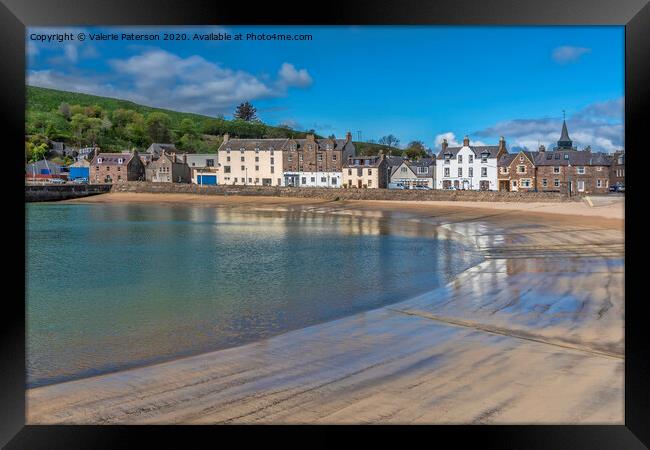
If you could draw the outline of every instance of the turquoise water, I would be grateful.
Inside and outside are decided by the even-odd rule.
[[[53,383],[238,345],[287,331],[400,301],[432,289],[452,279],[454,275],[479,262],[479,257],[458,242],[440,238],[433,227],[406,224],[380,217],[318,214],[298,209],[290,211],[254,211],[222,207],[122,204],[40,204],[26,204],[27,235],[27,349],[28,385],[33,386]]]

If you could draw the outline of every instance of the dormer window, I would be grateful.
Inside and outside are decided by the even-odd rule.
[[[102,163],[103,160],[102,157],[98,157],[97,159],[97,163]]]
[[[255,153],[259,153],[259,147],[256,147],[255,149]]]
[[[564,158],[565,160],[569,160],[569,155],[568,153],[564,153]]]
[[[560,159],[560,155],[561,154],[557,153],[556,152],[555,157],[556,160]]]
[[[240,153],[244,153],[245,148],[243,147],[240,148]]]
[[[488,161],[488,159],[489,153],[482,153],[481,156],[481,162],[483,163],[487,163]]]
[[[123,158],[118,158],[118,164],[123,164],[123,160],[124,162]]]
[[[230,153],[231,149],[232,148],[228,147],[226,149],[227,153]]]
[[[462,163],[462,155],[458,155],[457,157],[459,165],[460,164]]]

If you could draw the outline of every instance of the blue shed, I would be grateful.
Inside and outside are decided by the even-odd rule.
[[[217,176],[215,175],[203,175],[199,174],[198,176],[197,174],[197,184],[202,185],[216,185],[217,183]]]
[[[70,180],[74,180],[80,178],[90,179],[89,178],[89,167],[77,167],[71,166],[70,169],[69,178]]]

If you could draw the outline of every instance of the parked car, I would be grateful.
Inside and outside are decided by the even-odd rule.
[[[88,184],[88,179],[86,178],[75,178],[72,182],[75,184]]]
[[[620,183],[617,183],[611,186],[610,185],[609,191],[612,192],[625,192],[625,187],[624,185]]]
[[[48,179],[48,182],[54,184],[65,184],[65,180],[64,180],[60,178],[52,178]]]
[[[399,183],[389,183],[388,185],[388,189],[396,189],[403,190],[407,188],[403,185],[404,184]]]
[[[412,189],[417,190],[431,190],[431,188],[427,186],[422,186],[416,185],[412,187]]]

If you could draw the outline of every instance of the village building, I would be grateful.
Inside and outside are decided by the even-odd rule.
[[[435,189],[435,158],[423,158],[413,161],[404,158],[399,165],[392,165],[390,172],[390,184],[403,186],[408,189],[417,187],[424,188]]]
[[[170,143],[152,143],[145,152],[145,154],[151,155],[151,160],[155,160],[159,158],[163,153],[176,153],[177,150],[174,144]]]
[[[620,150],[613,153],[612,155],[610,169],[610,186],[625,186],[625,154],[624,150]]]
[[[499,160],[499,189],[513,191],[558,192],[575,194],[608,193],[611,161],[611,156],[600,152],[592,152],[590,146],[581,151],[576,148],[569,136],[566,122],[564,120],[558,145],[548,152],[542,144],[536,152],[522,151],[516,154],[502,156]]]
[[[348,188],[386,188],[389,177],[386,159],[384,155],[380,153],[379,155],[369,156],[348,156],[347,160],[343,165],[343,187]]]
[[[70,165],[69,170],[69,180],[81,179],[90,180],[90,161],[84,158],[82,158]]]
[[[63,168],[55,162],[43,159],[38,161],[27,164],[25,170],[25,175],[26,179],[35,180],[41,180],[51,178],[61,178],[65,179],[67,174],[64,174]]]
[[[272,186],[284,186],[283,165],[283,150],[286,146],[288,139],[230,139],[228,134],[225,134],[217,154],[218,166],[217,170],[218,184],[235,185]]]
[[[145,169],[146,181],[152,182],[179,183],[189,183],[191,180],[191,175],[189,167],[183,159],[179,159],[175,153],[170,154],[163,152],[159,158],[149,164]]]
[[[116,183],[130,181],[143,181],[145,178],[145,167],[140,159],[137,151],[132,152],[112,153],[102,153],[96,152],[91,162],[90,169],[90,181],[94,183]]]
[[[341,188],[342,180],[342,170],[343,162],[350,156],[354,156],[356,151],[351,139],[351,133],[347,132],[346,139],[336,139],[332,138],[316,139],[313,134],[309,134],[303,139],[287,139],[285,155],[283,156],[285,186],[328,187]]]
[[[202,185],[214,185],[218,184],[218,165],[217,154],[184,154],[183,156],[190,170],[191,178],[191,183]]]
[[[436,158],[436,189],[486,190],[498,190],[498,175],[497,170],[498,160],[507,153],[505,138],[501,137],[498,146],[471,146],[468,136],[465,136],[462,147],[449,147],[446,139],[443,140],[442,147]]]

